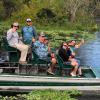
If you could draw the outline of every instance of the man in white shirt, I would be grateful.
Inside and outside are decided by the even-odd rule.
[[[11,26],[11,30],[10,28],[7,32],[7,38],[8,44],[12,47],[16,48],[17,49],[21,52],[21,57],[20,55],[19,63],[24,64],[28,63],[26,61],[26,60],[28,49],[28,45],[23,44],[23,43],[20,38],[17,31],[19,27],[18,23],[16,22],[14,22]]]

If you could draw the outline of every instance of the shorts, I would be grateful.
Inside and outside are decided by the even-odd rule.
[[[64,64],[69,65],[71,65],[71,62],[69,61],[65,62],[64,63]]]

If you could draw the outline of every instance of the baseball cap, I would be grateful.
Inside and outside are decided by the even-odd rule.
[[[45,33],[43,31],[42,33],[41,31],[40,36],[45,37]]]
[[[27,23],[29,20],[30,22],[33,21],[29,18],[26,19]]]
[[[45,40],[48,40],[48,37],[45,37]]]
[[[14,26],[19,26],[18,22],[14,22],[13,25]]]

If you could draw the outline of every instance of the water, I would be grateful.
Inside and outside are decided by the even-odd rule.
[[[81,64],[86,66],[90,66],[93,70],[96,75],[97,78],[100,78],[100,32],[96,32],[95,35],[96,33],[96,39],[92,41],[90,41],[82,46],[81,47],[78,51],[78,56],[79,56],[81,60]]]

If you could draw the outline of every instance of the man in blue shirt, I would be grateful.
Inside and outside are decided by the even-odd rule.
[[[33,49],[35,53],[38,55],[39,58],[47,61],[52,63],[51,66],[48,69],[47,71],[50,74],[54,75],[53,71],[54,71],[55,65],[56,65],[56,59],[55,59],[55,56],[53,54],[49,52],[49,47],[46,45],[46,43],[45,43],[45,34],[43,33],[40,34],[40,36],[39,36],[39,40],[36,41],[33,43],[34,49]],[[48,55],[50,55],[48,56]],[[49,57],[50,56],[50,57]]]
[[[24,26],[22,29],[22,34],[23,40],[25,44],[31,44],[32,42],[32,40],[36,39],[37,36],[35,27],[33,26],[32,25],[32,20],[29,18],[26,19],[27,23],[27,26]]]

